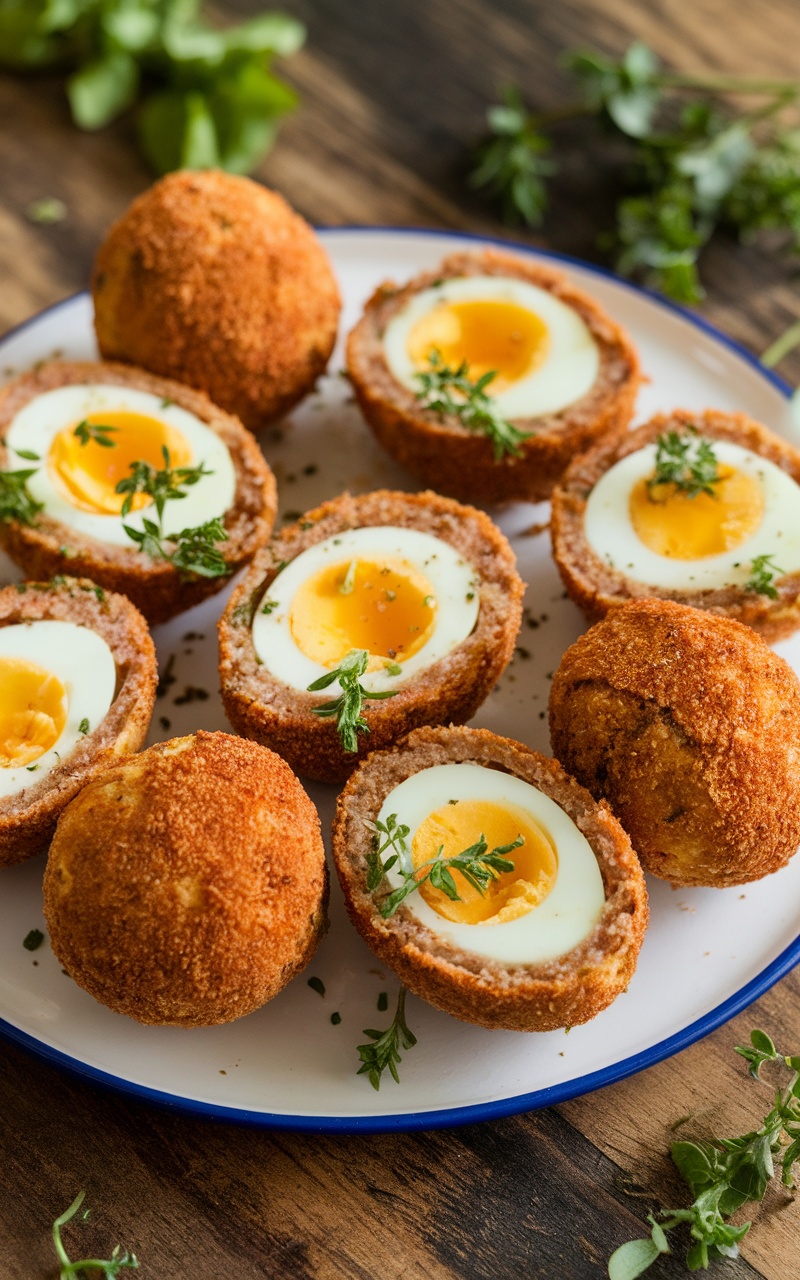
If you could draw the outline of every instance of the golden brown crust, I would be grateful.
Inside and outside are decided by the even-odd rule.
[[[58,816],[81,788],[106,770],[119,756],[138,751],[146,737],[154,704],[157,674],[155,650],[145,620],[132,604],[119,594],[107,593],[86,579],[64,578],[58,583],[22,583],[0,589],[0,627],[43,619],[69,621],[95,631],[109,645],[117,668],[117,684],[114,701],[103,719],[60,764],[39,781],[32,772],[30,786],[20,793],[0,799],[0,866],[15,864],[43,850],[52,838]]]
[[[516,570],[515,557],[505,537],[484,513],[429,492],[411,495],[387,490],[356,496],[346,494],[325,503],[288,528],[256,557],[247,575],[234,592],[219,623],[221,692],[228,718],[236,731],[280,752],[301,775],[324,781],[342,781],[368,752],[392,743],[402,734],[422,724],[466,721],[475,713],[511,659],[519,629],[524,586]],[[450,544],[471,564],[476,573],[480,607],[475,631],[452,651],[408,681],[393,698],[366,703],[363,713],[370,726],[370,735],[359,735],[359,751],[352,754],[344,753],[333,719],[322,719],[311,712],[325,697],[288,688],[256,660],[251,629],[254,608],[283,565],[311,546],[350,528],[393,525],[423,530]]]
[[[604,617],[608,611],[631,599],[655,597],[689,605],[745,623],[773,642],[800,627],[800,572],[787,575],[774,582],[779,596],[775,599],[732,585],[717,589],[692,592],[664,588],[637,581],[609,565],[590,547],[585,534],[585,511],[590,492],[605,473],[622,458],[656,441],[662,433],[696,427],[703,438],[731,441],[774,463],[800,485],[800,452],[744,414],[707,410],[701,414],[677,409],[667,414],[659,414],[634,431],[603,441],[572,463],[552,497],[551,534],[554,559],[568,594],[592,622]]]
[[[215,407],[205,394],[125,364],[51,361],[15,379],[0,390],[0,441],[17,413],[35,397],[63,386],[102,383],[135,388],[170,400],[198,418],[226,443],[236,472],[235,500],[223,520],[229,540],[216,544],[233,574],[269,539],[277,507],[276,480],[253,439],[237,419]],[[183,579],[169,563],[153,560],[131,543],[130,549],[103,543],[42,513],[30,528],[15,521],[0,523],[0,543],[28,577],[42,581],[66,570],[72,575],[89,577],[107,589],[127,595],[153,625],[165,621],[222,589],[230,577]],[[15,468],[18,464],[0,442],[0,468]]]
[[[287,765],[271,751],[227,734],[203,732],[159,745],[121,762],[83,790],[62,815],[51,848],[44,880],[44,907],[52,948],[67,972],[99,1001],[144,1023],[196,1026],[223,1023],[252,1012],[274,996],[309,960],[326,925],[327,873],[317,811]]]
[[[555,756],[597,799],[604,796],[628,833],[645,869],[675,884],[722,887],[758,879],[784,866],[800,844],[800,683],[791,668],[746,625],[671,602],[648,600],[628,603],[612,611],[567,650],[553,679],[550,702],[551,739]]]
[[[362,412],[384,448],[423,483],[460,499],[490,504],[517,499],[535,501],[546,499],[571,459],[601,437],[626,427],[632,415],[640,378],[638,356],[624,330],[611,319],[593,299],[572,285],[563,273],[529,259],[488,247],[449,255],[437,269],[420,274],[402,288],[388,281],[376,290],[347,342],[347,366]],[[519,429],[533,433],[521,444],[521,457],[507,456],[496,462],[489,439],[421,407],[413,393],[394,379],[385,357],[382,338],[386,324],[416,294],[441,279],[477,274],[519,278],[547,290],[582,316],[598,346],[601,364],[595,384],[583,398],[556,414],[538,418],[512,420]]]
[[[627,986],[633,974],[648,918],[647,896],[642,870],[626,835],[605,804],[598,805],[560,766],[521,744],[484,730],[450,727],[417,729],[391,750],[370,755],[349,780],[338,801],[333,840],[334,859],[351,921],[367,943],[412,992],[456,1017],[491,1028],[543,1031],[585,1022],[601,1011]],[[565,955],[540,965],[504,965],[473,952],[457,951],[419,921],[408,907],[402,906],[387,921],[380,916],[366,880],[372,835],[364,820],[374,821],[387,795],[407,777],[433,765],[453,762],[469,762],[501,769],[532,784],[554,800],[578,826],[596,854],[604,882],[606,904],[599,922],[584,942]]]
[[[310,226],[277,194],[248,179],[212,170],[171,173],[137,198],[111,228],[97,255],[92,282],[97,338],[103,357],[129,362],[206,391],[215,403],[237,415],[254,432],[301,400],[324,371],[336,338],[340,305],[339,292],[328,258]]]

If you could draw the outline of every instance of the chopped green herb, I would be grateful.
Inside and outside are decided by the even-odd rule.
[[[381,992],[378,997],[377,1002],[377,1010],[380,1012],[386,1012],[388,1008],[388,994],[385,992]]]
[[[172,406],[175,402],[172,398],[167,397],[161,400],[160,407],[162,409],[167,409]]]
[[[87,735],[89,732],[90,726],[88,718],[84,718],[80,721],[79,728],[79,732],[84,735]]]
[[[751,574],[744,586],[744,591],[765,595],[769,598],[774,600],[779,598],[779,593],[774,584],[775,578],[782,575],[786,572],[775,564],[772,554],[765,554],[754,557],[751,563]]]
[[[15,520],[24,525],[31,526],[35,523],[35,518],[43,509],[44,504],[33,498],[27,487],[27,481],[36,474],[37,468],[13,471],[9,470],[0,470],[0,521],[7,522]]]
[[[357,567],[357,563],[354,559],[350,564],[342,581],[339,587],[339,593],[344,595],[351,594],[354,590]]]
[[[330,1016],[330,1020],[331,1024],[335,1026],[340,1024],[342,1020],[341,1015],[338,1011],[334,1011]]]
[[[325,988],[324,984],[320,978],[315,976],[307,979],[307,984],[310,988],[318,993],[321,997],[325,997]]]
[[[717,457],[710,442],[697,437],[697,430],[690,427],[684,436],[674,429],[658,436],[654,475],[648,479],[647,484],[650,496],[655,486],[673,484],[678,491],[686,493],[690,499],[703,493],[716,497],[714,486],[720,482]]]
[[[496,371],[489,371],[475,381],[470,381],[468,364],[464,360],[455,370],[446,366],[438,350],[432,349],[428,356],[429,369],[414,375],[421,388],[415,393],[423,407],[443,416],[448,415],[456,417],[465,427],[488,437],[492,444],[495,462],[500,461],[505,455],[521,457],[520,445],[530,433],[520,431],[498,413],[490,396],[484,390],[496,375]]]
[[[29,221],[43,225],[50,225],[63,221],[68,215],[67,205],[60,199],[53,197],[46,197],[30,202],[26,208],[26,216]]]
[[[39,454],[31,450],[24,449],[13,449],[13,452],[19,457],[28,461],[41,461],[41,458]]]
[[[395,1017],[389,1028],[384,1031],[366,1029],[361,1033],[370,1038],[370,1042],[356,1047],[362,1064],[357,1074],[366,1074],[375,1091],[379,1090],[382,1073],[388,1068],[394,1080],[399,1083],[397,1065],[401,1060],[401,1050],[408,1051],[417,1043],[416,1038],[407,1026],[405,1019],[405,1004],[406,990],[402,986],[399,991]]]
[[[36,763],[28,766],[26,766],[26,771],[32,772],[38,770],[40,766]]]
[[[20,594],[25,594],[28,588],[27,583],[23,582],[18,582],[14,584],[16,591]]]
[[[402,674],[402,667],[399,663],[393,662],[384,663],[384,668],[390,676],[396,677]]]
[[[130,475],[117,482],[115,493],[126,494],[120,513],[124,518],[131,511],[134,495],[141,494],[149,496],[153,501],[160,522],[163,518],[166,501],[180,500],[187,497],[186,489],[198,483],[201,478],[215,474],[206,470],[204,462],[197,466],[172,468],[170,464],[170,454],[166,446],[162,446],[163,468],[157,469],[143,459],[130,463]]]
[[[338,680],[341,690],[340,696],[311,710],[322,718],[337,717],[336,726],[344,751],[353,754],[358,748],[358,733],[369,733],[369,726],[361,713],[364,700],[381,700],[395,695],[396,691],[373,692],[365,689],[359,681],[366,670],[370,654],[365,650],[352,649],[337,667],[307,686],[309,691],[317,691],[329,686]]]
[[[475,597],[475,591],[471,591],[466,593],[466,601],[471,602]]]
[[[119,432],[119,428],[112,425],[90,423],[87,419],[83,419],[75,428],[73,433],[83,447],[92,442],[104,448],[114,448],[116,442],[109,438],[111,434]]]
[[[23,941],[23,947],[29,951],[35,951],[41,946],[44,940],[44,933],[36,927],[29,931]]]
[[[83,1203],[85,1192],[81,1191],[69,1208],[54,1221],[52,1230],[54,1245],[60,1267],[59,1280],[66,1280],[88,1271],[103,1270],[105,1280],[114,1280],[122,1269],[138,1269],[139,1265],[136,1255],[125,1250],[120,1250],[120,1246],[115,1246],[109,1260],[88,1259],[72,1262],[67,1254],[61,1238],[61,1229],[73,1219]],[[86,1219],[89,1211],[83,1211],[82,1220]]]
[[[265,615],[269,615],[276,609],[279,607],[278,602],[273,600],[266,600],[261,608],[260,612]]]
[[[434,607],[436,602],[435,597],[431,595],[424,596],[423,604],[425,607],[432,608]]]

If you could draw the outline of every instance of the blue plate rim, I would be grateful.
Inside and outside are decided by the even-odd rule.
[[[425,1112],[373,1115],[355,1117],[296,1115],[266,1112],[207,1103],[134,1083],[76,1059],[0,1018],[0,1035],[71,1074],[147,1103],[203,1118],[231,1122],[254,1128],[346,1135],[420,1131],[458,1126],[498,1119],[560,1103],[620,1081],[675,1054],[712,1032],[753,1003],[800,962],[800,935],[748,983],[709,1012],[666,1039],[613,1064],[560,1084],[488,1103]],[[317,227],[325,234],[370,234],[431,236],[498,245],[535,257],[540,257],[578,268],[609,280],[677,315],[736,354],[785,397],[792,395],[792,388],[780,375],[764,367],[753,353],[704,318],[648,288],[639,286],[607,269],[569,255],[494,236],[437,228],[345,225]],[[0,352],[6,343],[46,316],[89,295],[86,289],[53,303],[0,336]]]

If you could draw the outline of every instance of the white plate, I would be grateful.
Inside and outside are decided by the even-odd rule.
[[[33,954],[21,947],[28,930],[41,927],[42,858],[3,872],[0,906],[0,1030],[49,1059],[126,1092],[203,1114],[268,1126],[334,1131],[426,1128],[495,1117],[564,1100],[646,1067],[704,1035],[757,998],[800,959],[800,857],[779,873],[744,889],[672,891],[664,882],[650,881],[652,917],[636,974],[627,992],[592,1022],[567,1033],[532,1034],[492,1032],[465,1025],[410,997],[406,1013],[419,1045],[403,1057],[399,1086],[387,1077],[377,1093],[356,1072],[363,1027],[387,1026],[392,1015],[377,1012],[377,999],[385,991],[393,1010],[397,986],[351,929],[335,890],[329,931],[307,972],[262,1010],[233,1024],[210,1029],[145,1028],[104,1008],[66,978],[46,944]],[[784,435],[792,435],[784,385],[734,344],[694,317],[593,268],[563,260],[565,269],[627,327],[638,346],[648,381],[640,395],[637,418],[676,407],[742,409]],[[301,511],[346,489],[413,488],[408,477],[382,453],[361,420],[341,377],[341,343],[318,389],[278,432],[265,433],[262,443],[279,481],[281,511]],[[517,505],[498,520],[513,541],[528,590],[519,654],[474,722],[549,752],[546,712],[550,672],[585,625],[576,608],[564,598],[545,535],[525,536],[531,525],[546,518],[547,508]],[[227,728],[217,694],[215,623],[224,599],[219,596],[155,631],[161,669],[174,653],[177,681],[157,704],[150,741],[196,729]],[[402,280],[466,244],[463,237],[429,232],[341,229],[321,232],[345,295],[343,335],[356,320],[365,297],[386,277]],[[70,358],[95,357],[89,298],[82,294],[43,313],[0,343],[0,366],[6,376],[56,352]],[[327,829],[332,812],[333,788],[311,786]],[[172,705],[187,684],[209,690],[209,700]],[[800,670],[800,639],[782,643],[779,650]],[[323,979],[324,998],[306,984],[311,975]],[[1,573],[17,576],[7,563]]]

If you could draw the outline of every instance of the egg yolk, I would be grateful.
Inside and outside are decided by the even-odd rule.
[[[634,530],[642,543],[658,555],[675,559],[694,560],[721,554],[740,545],[756,531],[762,521],[764,506],[761,488],[754,478],[732,467],[718,466],[719,479],[713,486],[714,494],[700,493],[692,497],[671,483],[653,485],[643,478],[633,488],[630,495],[629,510]]]
[[[407,342],[408,356],[418,369],[428,369],[431,351],[435,349],[448,367],[457,367],[465,360],[470,378],[475,379],[490,371],[497,375],[487,386],[487,392],[494,395],[533,372],[546,358],[550,344],[549,332],[544,322],[534,313],[516,303],[491,300],[476,300],[460,302],[442,302],[412,325]]]
[[[412,861],[416,870],[438,857],[441,847],[443,859],[457,856],[475,843],[482,833],[487,843],[487,853],[498,846],[510,845],[522,834],[525,843],[502,856],[514,863],[513,871],[502,872],[488,884],[485,893],[481,893],[457,870],[451,871],[461,900],[452,900],[426,880],[419,891],[431,908],[450,921],[467,924],[494,924],[516,919],[534,909],[554,887],[557,873],[557,855],[549,838],[527,812],[512,805],[482,800],[462,800],[444,806],[430,814],[418,828],[412,843]]]
[[[306,656],[329,668],[337,666],[351,649],[366,649],[371,656],[367,670],[381,669],[389,661],[401,663],[420,649],[430,637],[435,626],[437,607],[430,583],[413,565],[399,557],[374,561],[356,560],[326,567],[305,581],[295,594],[290,610],[290,627],[295,643]]]
[[[88,414],[82,421],[88,426],[89,438],[85,444],[75,429],[81,424],[71,424],[54,436],[48,455],[48,468],[54,484],[70,504],[81,510],[99,514],[120,514],[126,495],[116,493],[116,483],[129,477],[131,464],[143,460],[159,471],[165,466],[163,448],[168,450],[170,467],[183,467],[192,463],[192,452],[184,436],[172,426],[145,414],[119,410],[99,410]],[[135,494],[130,509],[136,510],[151,503],[151,498],[143,494]],[[105,433],[101,427],[114,428]]]
[[[30,765],[54,746],[63,731],[68,711],[68,699],[65,687],[55,675],[27,660],[4,657],[0,659],[0,768],[15,768]]]

